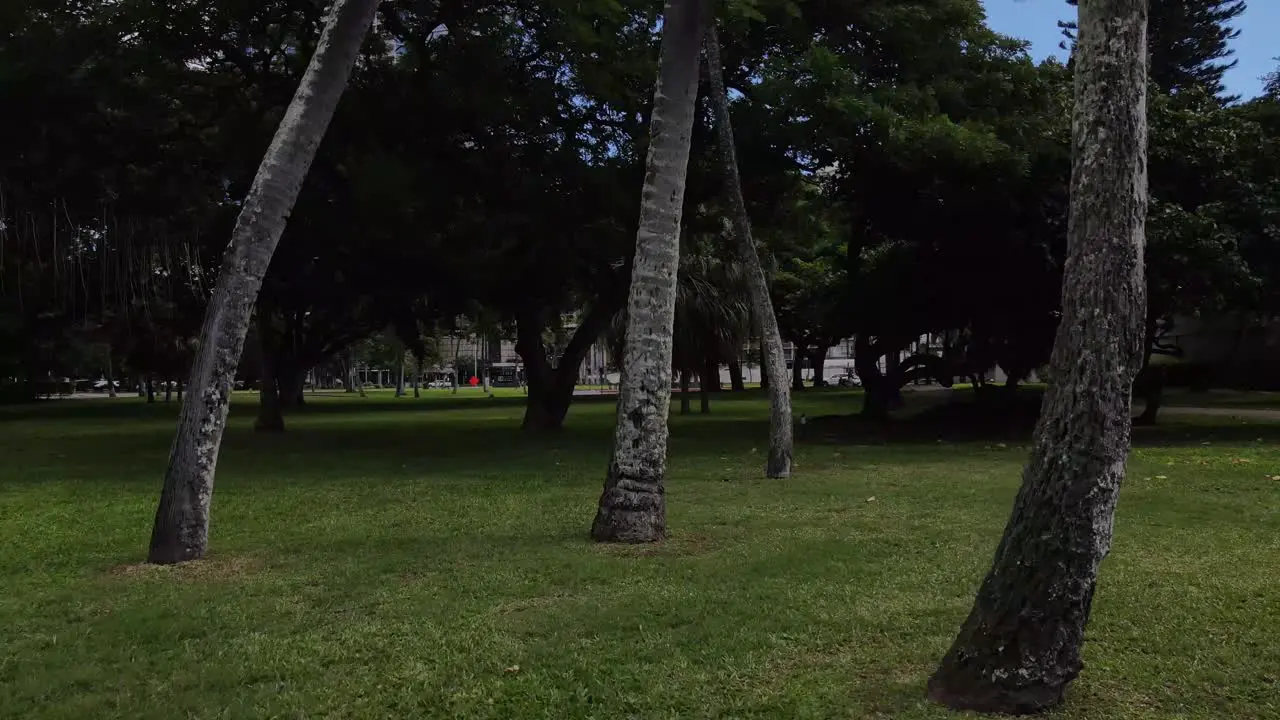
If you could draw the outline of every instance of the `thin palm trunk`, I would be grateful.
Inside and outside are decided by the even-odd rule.
[[[929,697],[952,708],[1015,714],[1037,712],[1056,705],[1082,668],[1081,652],[1099,567],[1111,544],[1114,511],[1130,445],[1130,391],[1143,357],[1145,306],[1143,251],[1147,196],[1146,155],[1146,0],[1081,0],[1075,63],[1075,106],[1073,116],[1073,168],[1061,321],[1051,361],[1052,377],[1021,488],[991,568],[952,648],[929,683]]]
[[[719,390],[719,379],[718,364],[713,360],[707,359],[703,361],[703,366],[700,376],[699,391],[700,411],[703,415],[711,413],[710,393]]]
[[[686,369],[682,369],[679,373],[680,397],[680,415],[688,415],[691,411],[691,394],[690,390],[691,384],[690,371]]]
[[[239,215],[202,325],[200,345],[170,456],[150,544],[149,562],[166,564],[202,558],[207,550],[210,504],[219,449],[229,407],[235,372],[239,363],[252,309],[271,259],[304,180],[345,86],[378,4],[377,0],[335,0],[311,61],[263,159]]]
[[[117,391],[115,385],[112,351],[109,345],[106,354],[106,375],[108,394],[110,398],[117,398]]]
[[[451,377],[451,389],[453,394],[457,394],[459,385],[459,377],[458,362],[460,355],[460,345],[461,339],[459,335],[455,339],[455,347]]]
[[[660,541],[666,534],[665,480],[672,367],[672,346],[679,260],[679,237],[697,88],[705,0],[667,0],[664,10],[659,71],[650,126],[650,139],[628,305],[623,370],[617,409],[614,450],[591,533],[595,540],[631,543]]]
[[[766,279],[753,236],[752,227],[743,196],[727,94],[724,84],[719,42],[715,27],[711,26],[706,31],[705,52],[711,91],[711,100],[715,110],[722,170],[733,213],[735,245],[740,261],[746,268],[752,310],[760,326],[763,361],[768,376],[775,378],[785,377],[785,358],[783,346]],[[767,386],[771,404],[770,427],[770,446],[765,475],[771,478],[785,478],[791,475],[794,445],[790,389],[784,382],[775,382]]]
[[[405,351],[402,344],[397,343],[398,355],[398,362],[395,391],[395,397],[403,397],[405,394]]]

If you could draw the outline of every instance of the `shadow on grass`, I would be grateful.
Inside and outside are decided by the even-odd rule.
[[[1020,390],[1017,394],[978,401],[970,395],[941,396],[914,414],[885,421],[854,415],[831,415],[814,418],[799,430],[798,437],[803,442],[836,444],[857,443],[910,444],[946,442],[988,442],[999,441],[1025,443],[1031,440],[1040,411],[1042,392]],[[1156,426],[1134,426],[1132,443],[1136,446],[1185,446],[1216,442],[1280,442],[1280,422],[1227,414],[1205,415],[1168,414]]]
[[[487,407],[520,408],[525,404],[525,396],[483,396],[478,393],[464,396],[439,395],[416,398],[409,396],[400,398],[384,395],[363,398],[343,393],[308,394],[303,406],[286,414],[346,415],[370,413],[443,411]],[[122,418],[164,419],[177,417],[182,404],[176,401],[147,403],[141,398],[122,397],[115,399],[60,399],[14,405],[0,406],[0,422],[33,419],[60,420]],[[256,397],[246,392],[234,396],[230,411],[231,417],[254,417],[259,410]],[[575,403],[599,401],[605,399],[598,396],[575,397]]]

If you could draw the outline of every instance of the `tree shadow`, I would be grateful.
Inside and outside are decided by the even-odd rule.
[[[840,444],[857,443],[898,444],[988,442],[1028,443],[1031,439],[1040,413],[1042,392],[1021,391],[979,400],[970,395],[957,396],[931,404],[916,413],[885,420],[854,415],[831,415],[814,418],[798,429],[797,438],[802,442],[818,444]],[[1185,446],[1216,442],[1235,443],[1280,442],[1280,421],[1227,414],[1167,414],[1154,426],[1133,426],[1133,446]]]

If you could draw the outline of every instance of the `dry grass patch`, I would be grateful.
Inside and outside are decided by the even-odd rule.
[[[165,578],[188,582],[228,583],[242,580],[261,572],[265,565],[261,557],[254,555],[216,555],[211,557],[170,565],[160,565],[148,563],[138,563],[118,565],[107,570],[105,574],[108,578],[125,581],[142,579]]]

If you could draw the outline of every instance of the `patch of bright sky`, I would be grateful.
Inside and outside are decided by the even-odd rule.
[[[1276,28],[1280,28],[1280,0],[1250,0],[1245,13],[1233,23],[1242,33],[1230,44],[1238,64],[1226,73],[1224,81],[1228,93],[1240,95],[1244,100],[1261,94],[1264,75],[1276,69],[1277,63],[1273,58],[1280,54],[1280,44],[1275,41]],[[1037,61],[1053,55],[1065,60],[1067,53],[1058,47],[1063,38],[1057,24],[1058,20],[1074,19],[1076,10],[1063,0],[983,0],[990,28],[998,32],[1031,42],[1030,53]]]

